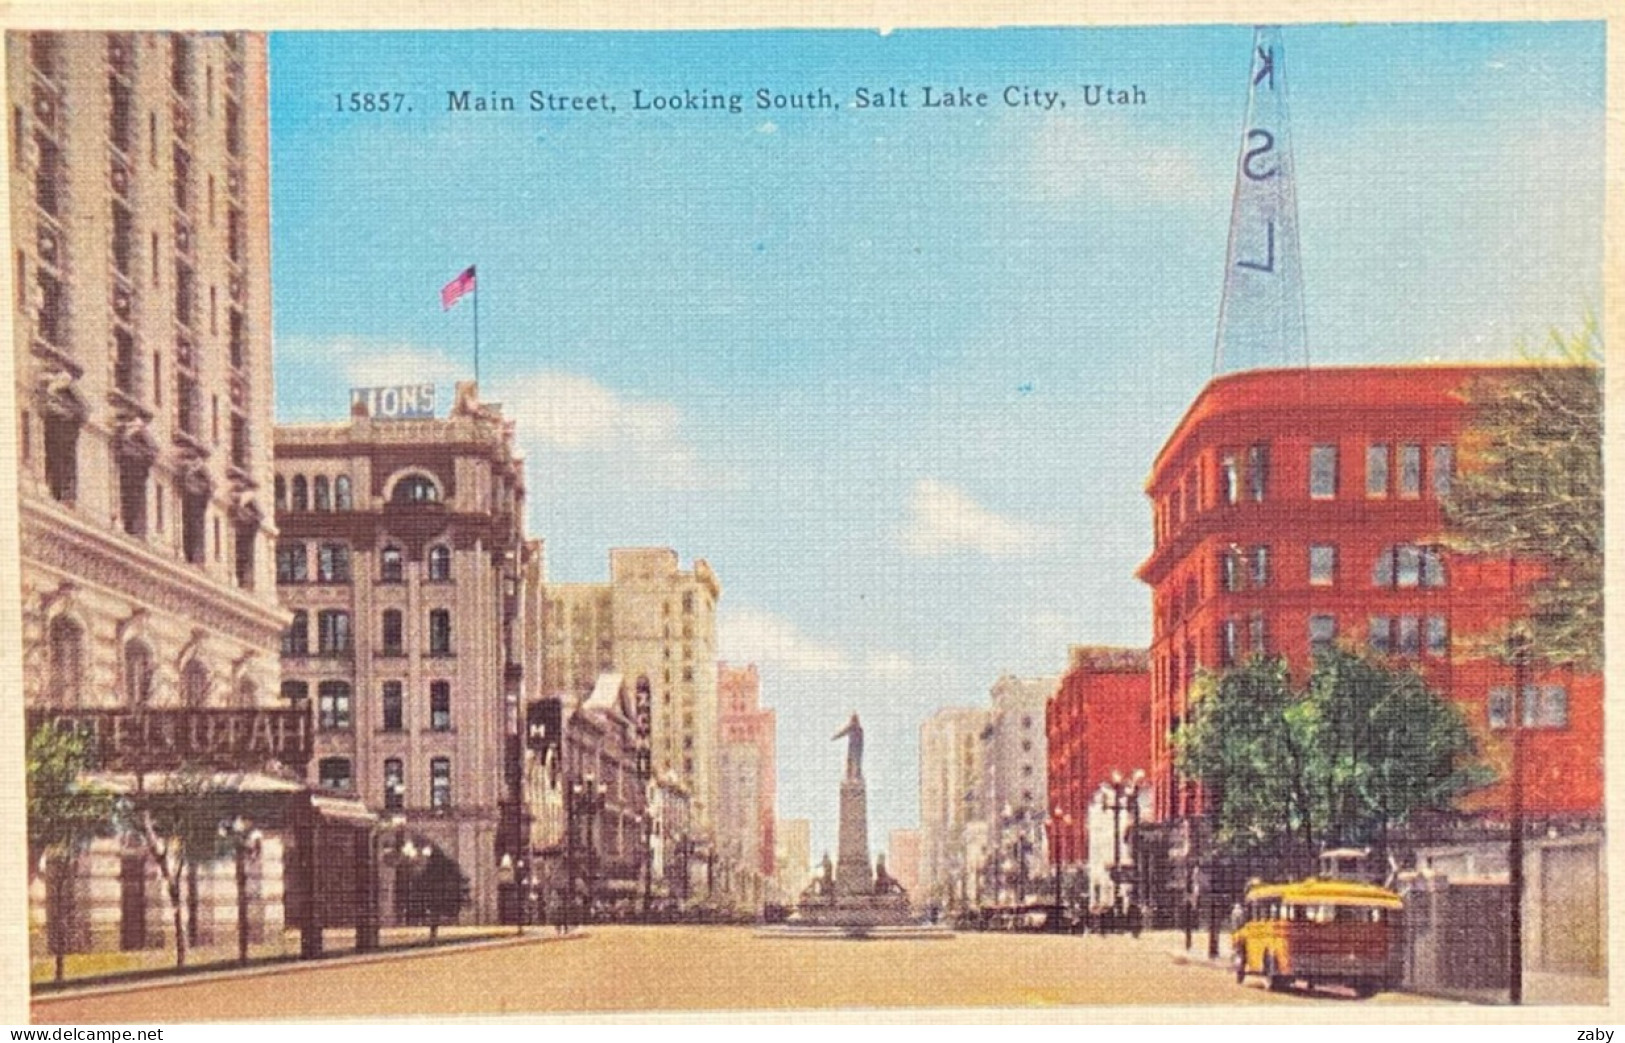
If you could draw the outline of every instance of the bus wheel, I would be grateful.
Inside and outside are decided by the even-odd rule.
[[[1376,982],[1366,981],[1353,983],[1352,989],[1356,997],[1362,999],[1369,998],[1379,991],[1379,986]]]
[[[1265,978],[1268,989],[1272,991],[1284,991],[1290,984],[1288,979],[1278,973],[1278,966],[1273,953],[1266,953],[1263,960],[1262,974]]]

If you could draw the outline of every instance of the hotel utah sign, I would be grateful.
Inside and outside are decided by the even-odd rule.
[[[28,712],[29,731],[44,725],[77,732],[89,738],[92,761],[98,770],[120,772],[173,770],[185,767],[206,767],[221,770],[250,770],[275,761],[303,771],[312,755],[311,717],[306,709],[141,709],[75,710],[36,709]]]

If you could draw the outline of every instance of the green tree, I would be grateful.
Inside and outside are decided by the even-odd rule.
[[[189,943],[185,912],[184,889],[189,878],[195,883],[195,867],[222,857],[227,851],[220,833],[220,823],[228,819],[226,803],[231,794],[216,783],[212,774],[190,767],[167,774],[162,789],[145,793],[125,809],[125,828],[139,838],[162,878],[173,921],[177,968],[185,968]]]
[[[1220,673],[1202,675],[1193,694],[1190,721],[1176,739],[1179,770],[1202,783],[1210,801],[1216,841],[1226,853],[1268,852],[1283,855],[1312,855],[1321,845],[1384,842],[1388,831],[1418,809],[1447,807],[1456,796],[1487,780],[1486,772],[1474,759],[1473,740],[1459,709],[1429,690],[1418,673],[1341,649],[1317,657],[1304,687],[1295,687],[1283,660],[1259,658]]]
[[[423,862],[409,867],[404,903],[408,922],[429,924],[431,942],[437,940],[439,927],[442,923],[455,921],[461,910],[469,899],[469,881],[456,862],[437,848],[431,847]]]
[[[1387,832],[1418,809],[1446,809],[1455,797],[1490,780],[1487,770],[1475,760],[1473,737],[1459,708],[1432,692],[1417,672],[1344,650],[1335,650],[1318,656],[1302,698],[1309,719],[1326,817],[1325,841],[1330,844],[1367,844],[1375,841],[1385,848]]]
[[[1176,754],[1182,774],[1203,782],[1212,809],[1216,839],[1225,849],[1241,853],[1299,843],[1312,847],[1320,821],[1309,718],[1292,689],[1286,666],[1282,660],[1256,658],[1222,673],[1201,673],[1192,691],[1189,719],[1176,738]]]
[[[1603,630],[1602,355],[1596,319],[1588,318],[1577,333],[1550,332],[1545,354],[1529,359],[1537,364],[1510,374],[1485,375],[1469,383],[1466,393],[1473,415],[1461,447],[1460,471],[1444,504],[1452,544],[1466,552],[1517,562],[1531,586],[1528,618],[1516,624],[1517,633],[1488,635],[1497,654],[1522,645],[1548,664],[1600,668]]]
[[[45,880],[48,947],[54,959],[55,980],[63,981],[67,946],[67,892],[77,858],[90,841],[113,832],[115,796],[82,781],[83,774],[91,765],[90,744],[83,735],[47,724],[36,727],[29,736],[26,767],[28,811],[27,828],[31,868],[37,865]]]

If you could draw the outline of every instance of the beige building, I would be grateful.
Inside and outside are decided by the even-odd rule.
[[[1019,901],[1032,894],[1036,881],[1048,875],[1047,823],[1049,816],[1046,706],[1057,687],[1057,677],[1021,678],[1007,675],[999,678],[990,689],[991,709],[988,728],[984,731],[983,816],[988,825],[991,861],[984,871],[996,877],[996,889]]]
[[[984,754],[982,734],[989,724],[989,711],[976,708],[948,708],[937,712],[922,724],[920,732],[920,875],[918,901],[956,905],[975,892],[973,879],[980,861],[972,860],[967,848],[967,829],[973,822],[981,822],[985,806],[983,796]]]
[[[276,498],[281,531],[276,553],[277,588],[294,617],[282,643],[283,697],[312,707],[317,725],[313,781],[324,790],[358,794],[370,810],[398,820],[406,837],[454,859],[471,884],[467,918],[487,922],[511,915],[513,880],[499,880],[499,851],[518,852],[519,722],[527,672],[521,578],[541,548],[524,537],[525,485],[511,421],[478,400],[475,385],[463,383],[445,419],[374,420],[360,407],[344,423],[283,425],[276,432]],[[385,922],[395,910],[385,895]]]
[[[652,693],[651,746],[654,772],[659,776],[674,775],[690,793],[693,828],[701,836],[710,830],[716,813],[718,780],[718,695],[715,616],[721,586],[705,560],[696,558],[692,571],[682,571],[676,552],[665,548],[612,549],[609,583],[549,584],[543,617],[544,692],[569,706],[590,691],[600,673],[620,673],[631,683],[646,677]]]
[[[278,679],[277,638],[287,615],[278,606],[272,569],[271,398],[266,42],[261,34],[8,33],[13,313],[25,701],[31,708],[180,708],[275,706]],[[72,942],[103,947],[157,944],[168,915],[138,851],[105,840],[80,861]],[[280,927],[280,845],[271,843],[256,868],[267,903],[255,905],[256,926]],[[219,894],[204,871],[201,924],[209,934],[219,917],[236,918],[229,882]],[[146,919],[121,916],[121,908],[144,908]]]

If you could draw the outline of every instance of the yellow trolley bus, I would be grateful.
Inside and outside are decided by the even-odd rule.
[[[1396,893],[1377,886],[1349,881],[1312,878],[1293,883],[1258,885],[1248,890],[1233,937],[1234,967],[1238,984],[1250,974],[1261,975],[1271,990],[1284,989],[1300,981],[1312,988],[1322,984],[1347,986],[1363,997],[1392,986],[1398,975],[1398,942],[1402,901]]]

